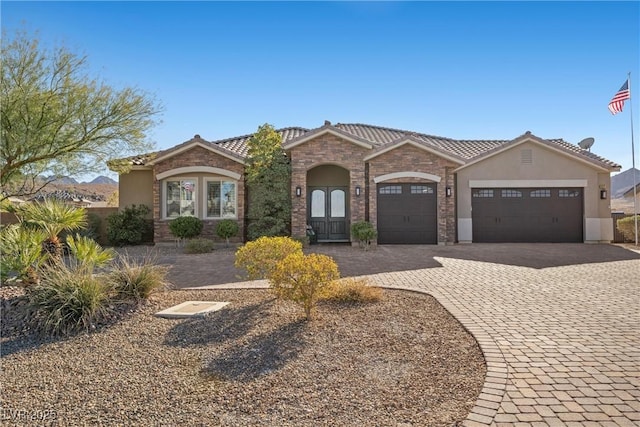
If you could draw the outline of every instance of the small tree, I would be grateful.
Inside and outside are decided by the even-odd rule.
[[[366,221],[360,221],[352,224],[351,228],[351,232],[354,237],[358,240],[360,247],[366,251],[368,250],[371,244],[371,241],[377,238],[377,232],[370,222]]]
[[[229,238],[233,237],[237,235],[239,231],[239,227],[237,222],[233,220],[229,219],[225,219],[221,221],[216,225],[216,235],[221,238],[225,239],[227,248],[229,245]]]
[[[203,227],[203,222],[199,218],[191,216],[182,216],[184,217],[179,217],[169,222],[169,227],[171,234],[180,240],[194,238],[199,236],[202,231]]]
[[[289,255],[295,253],[302,254],[302,243],[295,240],[289,237],[261,237],[256,240],[249,242],[239,248],[235,255],[235,267],[247,270],[247,278],[252,280],[268,278],[277,263]]]
[[[86,57],[77,55],[62,45],[48,48],[40,44],[37,36],[22,30],[10,36],[3,32],[1,41],[0,116],[1,129],[0,146],[0,198],[33,194],[60,176],[76,176],[103,170],[106,161],[114,157],[122,158],[124,154],[149,151],[152,146],[147,140],[145,134],[154,124],[154,118],[161,109],[150,95],[136,88],[117,89],[89,76]],[[125,164],[113,163],[112,168],[126,170]],[[51,177],[43,181],[40,177],[45,174]]]
[[[270,124],[266,124],[259,127],[257,132],[247,141],[248,149],[246,168],[246,180],[248,191],[248,219],[247,234],[250,241],[263,236],[284,236],[289,235],[291,211],[290,184],[291,169],[289,161],[281,145],[281,137]]]
[[[277,297],[295,302],[303,307],[306,319],[311,319],[313,310],[317,302],[331,283],[339,278],[339,274],[337,266],[333,259],[325,255],[319,254],[304,255],[298,252],[288,256],[276,264],[269,276],[271,289]]]

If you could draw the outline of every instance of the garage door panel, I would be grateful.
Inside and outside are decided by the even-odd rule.
[[[395,183],[393,184],[379,184],[377,189],[378,221],[378,243],[383,244],[437,244],[437,207],[436,184],[423,184]]]
[[[549,188],[535,189],[472,189],[472,207],[473,241],[478,242],[583,242],[583,208],[582,189],[577,188],[565,189]]]

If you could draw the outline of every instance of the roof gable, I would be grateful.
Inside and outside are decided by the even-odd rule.
[[[594,155],[588,155],[586,151],[572,145],[561,139],[555,140],[548,140],[538,137],[528,131],[525,134],[476,156],[456,170],[457,171],[478,163],[512,149],[524,143],[528,142],[542,146],[559,154],[603,171],[608,171],[619,170],[620,166]]]
[[[366,161],[370,160],[383,154],[406,145],[410,145],[427,152],[461,165],[465,163],[464,159],[456,155],[446,151],[436,146],[426,143],[425,141],[413,136],[406,137],[402,137],[390,143],[381,146],[377,148],[363,159]]]
[[[371,142],[367,140],[350,133],[348,133],[328,123],[321,127],[308,132],[283,144],[283,149],[288,150],[305,143],[322,135],[329,134],[345,140],[363,148],[371,149],[373,146]]]
[[[195,135],[194,138],[165,151],[160,152],[157,156],[147,163],[148,166],[152,166],[160,162],[196,147],[200,147],[241,164],[244,164],[244,158],[233,152],[203,139],[199,135]]]

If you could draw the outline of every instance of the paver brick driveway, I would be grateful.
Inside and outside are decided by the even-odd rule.
[[[640,254],[611,245],[475,245],[444,247],[410,246],[382,246],[367,255],[352,247],[324,246],[311,247],[313,251],[327,253],[335,258],[343,275],[368,275],[373,282],[387,287],[415,290],[432,294],[476,337],[486,358],[488,370],[485,386],[465,425],[526,426],[636,426],[640,425]],[[193,269],[208,270],[209,282],[217,270],[222,271],[222,262],[213,262],[199,266],[191,265],[192,278],[205,273],[195,273]],[[190,286],[214,284],[201,281],[182,284]]]

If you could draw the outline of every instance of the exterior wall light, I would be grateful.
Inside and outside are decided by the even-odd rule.
[[[361,188],[360,186],[356,186],[355,189],[355,194],[358,198],[361,194]]]
[[[452,195],[452,188],[450,187],[446,187],[445,191],[446,197],[451,197]]]
[[[297,186],[295,189],[295,193],[296,197],[301,197],[302,191],[300,186]]]
[[[601,189],[600,192],[600,199],[607,199],[607,190],[605,189]]]

